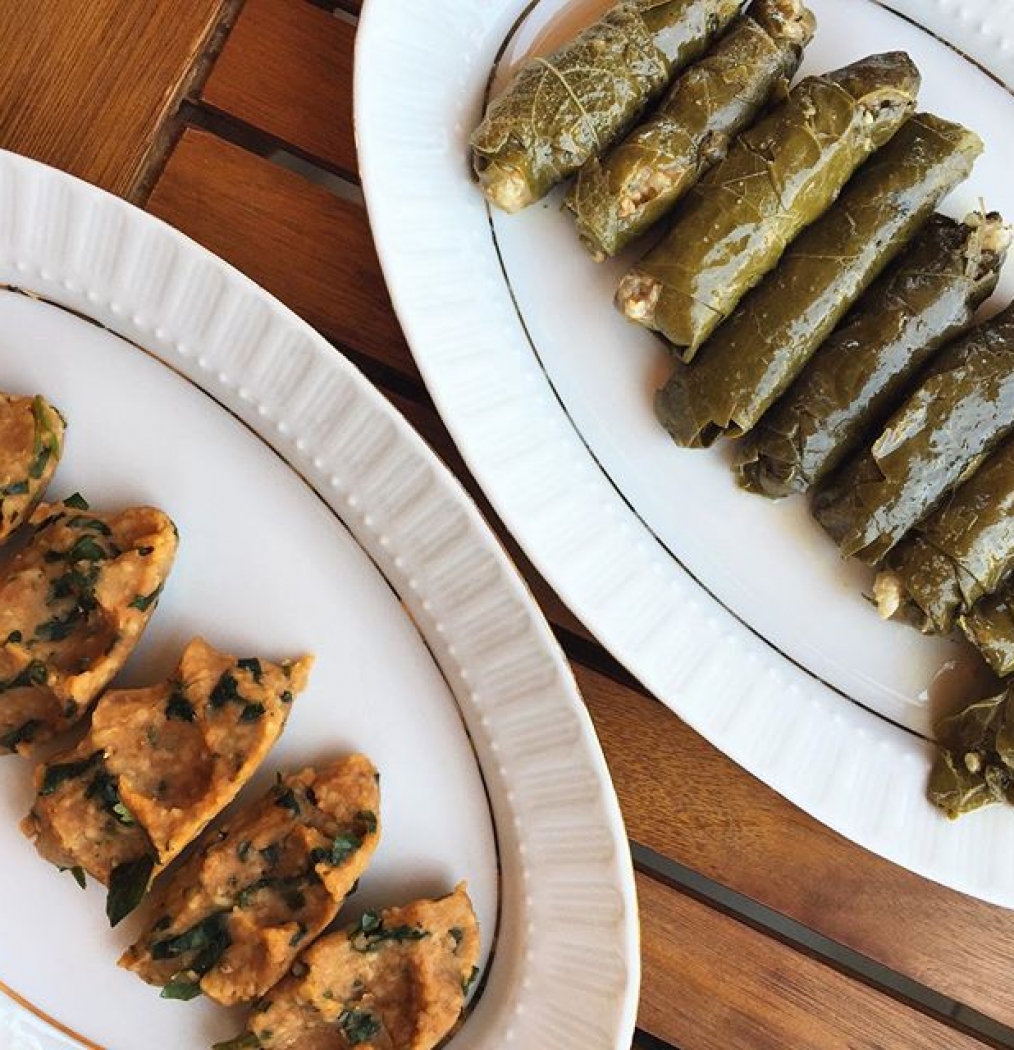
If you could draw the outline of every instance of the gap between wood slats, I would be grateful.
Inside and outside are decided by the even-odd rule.
[[[651,919],[642,926],[643,981],[638,1020],[642,1028],[679,1044],[685,1050],[885,1050],[982,1050],[989,1043],[880,992],[813,957],[762,933],[691,895],[639,873],[636,883],[643,913]]]
[[[343,313],[340,303],[335,300],[347,293],[348,281],[333,283],[324,282],[320,291],[320,301],[329,300],[329,307],[321,308],[323,312],[317,319],[312,311],[303,310],[304,315],[333,338],[336,338],[342,349],[354,348],[356,352],[355,356],[361,363],[367,363],[367,372],[372,370],[376,376],[377,369],[385,370],[400,377],[398,384],[409,398],[417,399],[421,404],[425,404],[425,398],[418,383],[415,370],[407,356],[407,352],[398,339],[398,353],[393,356],[389,353],[392,348],[392,340],[386,335],[382,335],[378,340],[374,326],[368,324],[363,327],[362,323],[354,324],[352,328],[343,334],[335,331],[334,315]],[[346,194],[336,193],[333,187],[334,176],[330,173],[317,171],[314,181],[317,185],[315,191],[319,200],[322,190],[330,197],[334,197],[338,207],[346,222],[359,231],[356,235],[356,241],[354,249],[362,253],[364,245],[369,250],[368,230],[365,226],[365,218],[361,208],[347,197],[354,197],[355,187],[348,187]],[[164,209],[163,214],[178,225],[187,227],[186,216],[200,210],[213,206],[214,202],[198,193],[191,198],[187,197],[186,189],[184,185],[182,196],[178,195],[182,188],[177,185],[173,191],[177,196],[174,203],[177,207],[178,215],[174,215],[172,207],[168,208],[168,215]],[[951,911],[949,921],[956,924],[954,928],[960,928],[959,921],[963,916],[971,916],[978,921],[971,924],[980,927],[984,920],[979,918],[978,908],[986,912],[989,908],[985,905],[972,905],[971,911],[966,907],[953,908],[953,899],[958,895],[949,895],[947,891],[941,891],[927,883],[917,880],[923,890],[923,896],[930,899],[937,897],[943,892],[945,899],[944,903],[951,906],[944,909],[944,915]],[[266,255],[262,245],[257,249],[257,257],[250,260],[250,265],[245,266],[243,259],[232,258],[241,269],[246,269],[253,276],[270,287],[272,283],[256,270]],[[579,656],[574,653],[574,637],[569,638],[566,628],[562,635],[566,646],[576,658],[594,662],[593,654],[600,651],[597,646],[589,643],[587,647],[587,652]],[[238,244],[238,240],[235,236],[235,226],[226,224],[227,228],[225,234],[226,240],[224,245],[211,244],[212,249],[229,256],[229,246]],[[302,222],[294,224],[298,228],[313,229],[315,223],[320,218],[318,206],[311,206],[303,216]],[[760,797],[767,792],[765,788],[737,770],[732,776],[751,781],[748,788],[749,797]],[[845,865],[855,863],[849,859],[852,855],[861,853],[858,848],[842,842],[837,848]],[[382,325],[386,329],[393,320],[385,300],[381,295],[381,312],[379,316]],[[880,886],[874,886],[872,890],[873,894],[887,890],[895,883],[902,880],[881,876]],[[748,870],[744,880],[746,886],[757,886],[756,878],[761,878],[757,870]],[[248,212],[246,216],[248,226],[255,228],[258,222],[262,222],[263,216]],[[906,960],[909,965],[914,961],[925,963],[925,959],[916,951],[905,955]],[[884,862],[871,858],[868,863],[864,862],[858,866],[862,868],[881,865],[889,869],[892,867]],[[293,163],[290,157],[283,166],[290,169],[282,181],[287,182],[296,176],[292,172]],[[370,279],[382,289],[382,284],[379,280],[379,275],[374,273],[375,260],[369,269]],[[281,289],[276,289],[283,299],[289,299],[291,305],[299,309],[299,304]],[[826,943],[822,942],[823,947],[829,951],[836,950],[835,946],[838,942],[828,939]],[[615,668],[611,668],[605,673],[615,675],[618,680],[627,677],[624,672],[617,672]],[[360,320],[364,297],[360,292],[356,300],[356,309],[360,311]],[[797,814],[789,817],[790,821],[802,822],[805,826],[808,819]],[[996,995],[986,994],[984,1000],[994,1006],[998,1001]],[[289,260],[284,250],[287,246],[282,246],[281,259],[283,266],[289,266]],[[854,965],[863,966],[864,957],[858,955],[851,961]],[[309,194],[309,188],[294,195],[301,201]],[[347,233],[342,224],[338,224],[335,232],[340,236]],[[173,202],[167,202],[165,198],[160,203],[156,192],[154,200],[155,205],[166,205]],[[246,177],[251,174],[249,166],[245,166],[239,174]],[[367,292],[365,298],[372,302],[378,297],[372,292]],[[955,1011],[959,1008],[949,1006],[953,1001],[948,999],[944,1009]],[[795,901],[789,904],[783,897],[780,903],[791,908],[795,907]],[[225,148],[234,150],[233,158],[242,152],[233,146]],[[614,770],[614,775],[619,781],[624,771]],[[244,185],[244,177],[238,177],[235,185]],[[299,261],[302,266],[307,265],[307,259],[301,257]],[[829,835],[825,830],[818,825],[817,832]],[[629,680],[621,684],[626,688],[632,688]],[[279,168],[278,163],[268,164],[268,168]],[[882,941],[879,946],[890,952],[890,947],[884,945]],[[667,722],[667,726],[677,726],[677,721]],[[787,811],[793,812],[786,803],[782,803]],[[723,761],[720,756],[715,755],[715,762]],[[920,929],[913,932],[915,937],[920,936]],[[759,889],[759,896],[763,897],[765,890]],[[214,147],[220,154],[221,148],[220,144]],[[974,1021],[976,1016],[983,1018],[983,1014],[972,1015]],[[826,846],[819,842],[818,848],[824,847],[826,853]],[[859,972],[863,979],[867,980],[865,973]],[[240,208],[245,207],[246,202],[240,202]],[[815,837],[811,827],[810,838]],[[205,141],[205,147],[208,147],[208,136]],[[228,183],[228,171],[225,171],[226,180]],[[795,892],[799,891],[801,887],[796,885]],[[663,836],[663,841],[673,841]],[[737,876],[743,878],[741,873],[737,870]],[[365,287],[372,287],[368,280]],[[199,239],[207,239],[195,233]],[[916,982],[919,987],[928,987]],[[202,132],[191,132],[199,136]],[[185,216],[182,223],[179,216]],[[348,245],[343,253],[347,255]],[[800,877],[805,880],[808,876],[804,875]],[[377,357],[382,362],[378,366]],[[810,871],[809,875],[815,875],[814,871]],[[364,343],[364,330],[367,335]],[[818,924],[823,924],[823,920],[819,920]],[[674,850],[679,855],[679,848]],[[958,980],[957,985],[964,984]],[[929,994],[939,994],[934,991]],[[987,1023],[990,1018],[984,1018]],[[824,876],[828,875],[825,869]],[[968,981],[963,983],[968,986]],[[780,913],[776,910],[772,913]],[[686,731],[682,730],[684,736]],[[267,254],[271,255],[270,250]],[[707,748],[706,744],[702,747]]]
[[[871,987],[978,1038],[993,1046],[1007,1048],[1014,1047],[1014,1030],[977,1011],[958,1003],[774,910],[702,875],[688,867],[636,842],[631,842],[631,849],[636,869],[679,888],[691,896],[766,934]]]

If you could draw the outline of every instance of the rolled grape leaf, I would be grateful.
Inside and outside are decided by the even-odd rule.
[[[742,486],[772,499],[807,490],[824,479],[871,434],[881,427],[921,368],[946,344],[967,328],[978,306],[994,291],[1011,235],[997,214],[968,216],[963,224],[937,214],[923,228],[910,249],[861,297],[852,312],[813,356],[787,393],[763,416],[749,437],[738,467]]]
[[[657,400],[658,416],[678,444],[688,447],[708,446],[721,434],[737,437],[749,431],[787,388],[859,296],[918,231],[942,198],[968,175],[983,145],[973,132],[927,113],[909,119],[894,138],[861,169],[834,205],[790,246],[775,269],[749,294],[708,342],[699,360],[690,365],[679,362]]]
[[[739,12],[740,0],[623,0],[575,39],[547,57],[536,57],[525,61],[502,94],[493,100],[471,139],[474,167],[485,195],[496,206],[514,213],[544,196],[558,182],[573,174],[591,157],[608,149],[633,123],[648,104],[664,90],[674,73],[697,57]]]
[[[993,594],[980,598],[970,610],[958,617],[958,623],[966,637],[979,651],[983,658],[998,677],[1005,678],[1014,673],[1014,586],[1009,579]]]
[[[670,232],[623,279],[617,293],[617,307],[630,319],[659,332],[688,361],[749,290],[773,269],[792,240],[829,207],[853,173],[872,153],[892,137],[912,111],[921,77],[905,52],[873,55],[827,75],[805,78],[791,92],[786,102],[737,138],[725,159],[709,171],[683,199]]]
[[[762,107],[778,89],[786,91],[815,28],[815,20],[801,0],[754,0],[745,15],[739,17],[705,57],[679,77],[657,110],[602,159],[594,156],[581,168],[565,203],[573,212],[582,241],[599,261],[615,254],[661,219],[705,172],[724,157],[734,136],[751,123]]]
[[[997,316],[978,326],[940,354],[914,392],[891,417],[869,450],[851,459],[815,494],[814,515],[846,555],[855,555],[870,564],[876,564],[953,489],[972,474],[1014,426],[1014,303]]]
[[[939,723],[937,731],[941,749],[930,775],[927,797],[952,819],[988,804],[1014,800],[1014,732],[1012,704],[1012,692],[1008,690],[1000,695],[978,702]]]
[[[968,611],[979,598],[994,591],[1014,567],[1014,439],[1008,438],[956,492],[946,503],[917,526],[887,557],[887,569],[878,574],[873,590],[882,616],[907,620],[927,633],[948,633],[960,613]]]

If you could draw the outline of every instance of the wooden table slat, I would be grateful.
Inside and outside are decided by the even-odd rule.
[[[702,903],[645,876],[638,876],[638,891],[644,913],[651,918],[642,929],[643,980],[639,1026],[685,1050],[840,1050],[879,1050],[904,1047],[908,1050],[981,1050],[985,1044],[872,989]]]
[[[232,6],[229,0],[190,0],[186,3],[124,3],[119,0],[90,0],[84,4],[69,4],[61,0],[34,0],[30,3],[0,3],[0,38],[5,56],[3,82],[0,86],[0,145],[53,165],[125,196],[144,175],[145,164],[165,119],[175,108],[191,70],[223,13]]]
[[[191,236],[253,278],[334,341],[370,355],[406,373],[414,374],[411,358],[391,306],[371,238],[364,208],[203,130],[188,127],[148,200],[148,209]]]
[[[356,166],[351,110],[353,54],[355,27],[305,0],[247,0],[242,11],[202,91],[203,102],[280,140],[321,164],[341,172],[354,173]]]

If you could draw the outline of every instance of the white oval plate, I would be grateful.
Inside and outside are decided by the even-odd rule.
[[[372,756],[382,774],[384,842],[341,921],[353,921],[363,909],[445,892],[466,877],[484,930],[485,984],[452,1044],[455,1049],[540,1045],[549,1031],[558,1046],[616,1048],[630,1045],[638,983],[636,910],[629,854],[608,773],[568,667],[526,588],[463,490],[392,407],[325,341],[250,281],[164,224],[84,183],[11,154],[0,153],[0,283],[30,292],[0,291],[0,388],[48,394],[69,419],[66,455],[50,491],[54,498],[80,489],[99,509],[150,501],[168,510],[181,529],[180,556],[150,630],[122,676],[130,684],[166,676],[187,639],[198,633],[229,651],[280,657],[310,651],[318,656],[307,692],[297,700],[288,728],[244,798],[260,794],[274,773],[358,749]],[[243,1012],[168,1001],[114,964],[132,931],[106,927],[100,887],[81,890],[38,857],[16,828],[31,802],[30,765],[8,756],[0,767],[0,1009],[0,1046],[31,1050],[82,1045],[110,1050],[195,1050],[238,1032]]]
[[[488,87],[495,91],[525,54],[550,50],[609,5],[606,0],[434,0],[421,21],[408,0],[368,0],[359,29],[356,69],[356,123],[362,179],[374,235],[399,317],[429,389],[470,468],[534,563],[600,640],[667,705],[741,764],[808,811],[856,841],[920,873],[989,900],[1014,906],[1008,861],[1014,850],[1014,812],[985,810],[952,826],[924,800],[932,721],[941,706],[983,688],[981,666],[968,647],[880,621],[866,599],[870,574],[842,560],[797,498],[773,504],[736,488],[724,447],[705,452],[677,449],[654,419],[651,396],[666,374],[663,350],[651,335],[625,322],[612,307],[613,290],[633,255],[599,267],[581,249],[557,193],[517,216],[491,214],[470,175],[467,138],[481,114]],[[907,49],[924,72],[920,107],[969,124],[988,146],[970,181],[949,197],[943,210],[963,216],[983,199],[1014,219],[1009,131],[1014,114],[1014,38],[1005,35],[1014,16],[1012,0],[895,0],[889,8],[872,0],[809,0],[820,22],[802,72],[830,69],[877,50]],[[1012,263],[990,310],[1014,291]]]

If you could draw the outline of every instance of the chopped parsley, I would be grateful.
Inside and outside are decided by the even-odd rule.
[[[374,1015],[366,1011],[347,1008],[342,1011],[337,1020],[337,1024],[344,1034],[350,1046],[355,1046],[368,1041],[380,1031],[381,1024]]]
[[[76,492],[62,501],[64,506],[86,511],[90,509],[89,503],[81,494]]]
[[[225,672],[220,677],[210,693],[209,702],[212,707],[221,707],[230,702],[239,702],[246,703],[245,698],[241,697],[238,690],[238,684],[234,676],[230,672]]]
[[[355,928],[350,932],[349,937],[353,950],[364,953],[380,950],[385,942],[394,942],[398,943],[421,940],[429,935],[428,931],[406,925],[386,927],[378,912],[366,911]]]
[[[116,926],[121,920],[134,911],[146,893],[155,865],[154,859],[150,856],[144,856],[135,860],[118,865],[111,873],[106,904],[106,913],[111,926]]]
[[[45,772],[39,792],[39,796],[47,796],[54,793],[67,782],[81,776],[95,767],[103,759],[103,752],[98,750],[86,758],[77,761],[47,766]]]
[[[245,658],[237,660],[237,666],[241,669],[249,672],[258,684],[262,681],[263,675],[263,670],[260,660],[256,658]]]
[[[165,707],[165,715],[168,720],[176,720],[190,722],[195,721],[196,714],[194,706],[177,687],[173,692]]]
[[[291,787],[282,789],[281,783],[275,787],[276,797],[273,804],[280,808],[287,809],[297,817],[301,816],[301,807],[294,791]]]
[[[129,603],[129,607],[137,610],[143,613],[147,612],[158,600],[163,590],[164,582],[158,585],[152,592],[147,595],[138,595]]]
[[[199,981],[192,980],[186,972],[173,976],[163,988],[160,994],[161,998],[170,1000],[189,1001],[199,997],[202,993]]]
[[[0,683],[0,693],[20,688],[44,685],[48,679],[48,672],[45,664],[38,660],[31,660],[17,675],[12,678]]]
[[[80,865],[71,867],[59,867],[59,872],[70,872],[75,881],[81,889],[85,889],[87,884],[84,870]]]
[[[136,824],[134,816],[123,803],[119,795],[117,778],[102,769],[92,780],[86,792],[86,798],[97,800],[105,811],[115,818],[117,822],[124,826],[132,826]]]
[[[23,743],[30,743],[38,730],[42,727],[43,723],[37,719],[31,719],[0,737],[0,749],[14,751]]]

